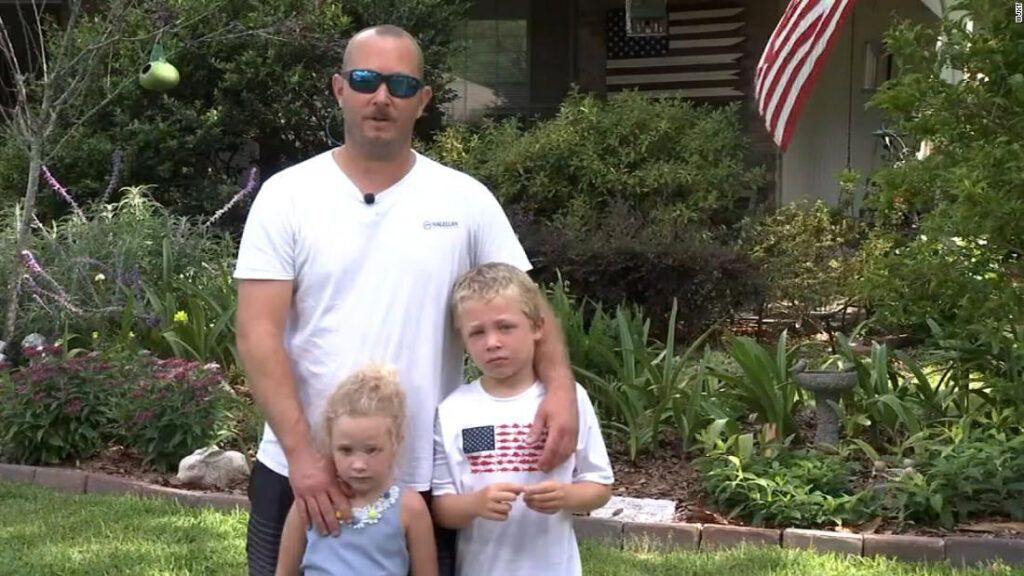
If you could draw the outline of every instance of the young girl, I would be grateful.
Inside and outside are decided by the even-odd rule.
[[[360,370],[341,382],[331,397],[324,416],[324,429],[339,479],[351,488],[352,520],[342,522],[340,536],[321,535],[314,529],[306,530],[294,505],[288,514],[283,531],[277,571],[278,575],[322,575],[369,574],[405,576],[411,572],[414,576],[436,576],[438,572],[432,524],[428,508],[419,493],[398,487],[394,482],[395,460],[404,435],[406,410],[404,393],[393,368],[371,365]]]

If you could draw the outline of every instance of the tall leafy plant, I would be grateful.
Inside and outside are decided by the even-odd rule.
[[[794,409],[800,398],[800,392],[790,373],[792,355],[788,345],[788,337],[785,331],[780,335],[773,352],[766,349],[754,339],[743,336],[731,336],[727,339],[728,345],[727,350],[739,369],[738,373],[716,368],[712,369],[714,375],[731,385],[733,391],[744,405],[764,424],[769,425],[769,435],[785,438],[796,431]]]

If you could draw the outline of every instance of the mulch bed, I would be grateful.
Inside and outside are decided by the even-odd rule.
[[[685,456],[672,449],[663,450],[656,455],[642,455],[635,461],[630,461],[627,454],[617,446],[610,446],[610,452],[615,478],[614,495],[621,496],[674,500],[676,504],[675,522],[742,525],[740,521],[728,518],[709,506],[697,471]],[[144,466],[139,458],[118,447],[113,447],[96,456],[65,467],[126,478],[155,485],[206,493],[215,492],[246,496],[247,480],[240,481],[220,491],[181,484],[174,473],[161,473]],[[969,525],[952,530],[923,527],[913,527],[897,530],[895,526],[884,523],[861,530],[866,533],[895,533],[926,536],[997,536],[1005,538],[1024,539],[1024,524],[1011,522],[1006,518],[977,519]]]

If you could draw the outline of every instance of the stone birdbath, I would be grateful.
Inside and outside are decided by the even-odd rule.
[[[838,414],[832,403],[838,403],[842,394],[856,386],[859,379],[854,367],[849,367],[843,370],[832,370],[812,371],[806,370],[806,360],[799,360],[791,370],[794,378],[798,385],[814,394],[817,419],[817,423],[815,435],[815,444],[835,447],[839,440],[840,423]]]

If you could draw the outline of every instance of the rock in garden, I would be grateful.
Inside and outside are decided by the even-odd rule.
[[[180,461],[177,477],[182,483],[208,487],[223,488],[248,477],[250,471],[246,457],[239,452],[222,450],[215,446],[197,450]]]
[[[590,513],[592,517],[615,519],[620,521],[629,522],[664,523],[673,523],[675,515],[675,501],[671,500],[613,496],[605,506]]]
[[[42,334],[36,333],[31,333],[24,337],[21,343],[22,349],[33,348],[43,348],[46,344],[46,338]]]

